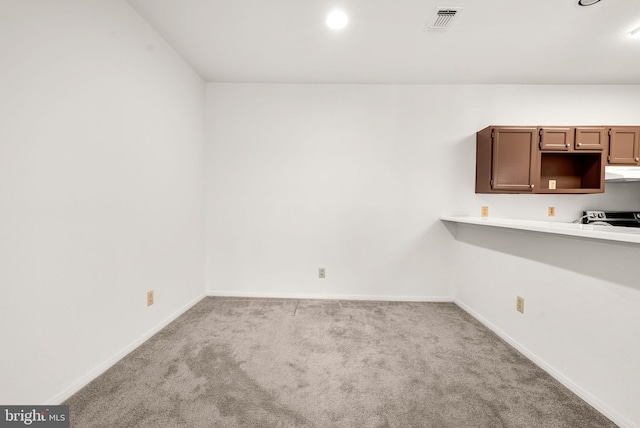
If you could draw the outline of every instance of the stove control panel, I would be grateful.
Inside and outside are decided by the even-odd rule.
[[[588,220],[602,220],[606,219],[606,215],[604,211],[585,211],[585,215]]]
[[[626,227],[633,227],[640,228],[640,211],[600,211],[592,210],[590,211],[583,211],[582,222],[583,224],[606,225]]]

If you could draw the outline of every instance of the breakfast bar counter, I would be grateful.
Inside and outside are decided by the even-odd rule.
[[[442,215],[440,220],[445,222],[520,230],[550,234],[570,236],[591,239],[640,244],[640,228],[634,228],[598,225],[579,224],[562,222],[540,221],[496,218],[467,216],[458,216]]]

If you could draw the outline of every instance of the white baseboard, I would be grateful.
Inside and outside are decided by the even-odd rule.
[[[638,426],[621,414],[576,384],[552,366],[525,347],[458,299],[454,299],[454,303],[484,325],[541,368],[578,396],[616,424],[622,428],[638,428]]]
[[[85,376],[80,379],[68,388],[56,396],[46,402],[53,405],[57,405],[62,403],[110,368],[128,354],[146,341],[196,304],[206,296],[202,294],[185,305],[173,313],[163,321],[145,333],[108,360]]]
[[[326,300],[347,300],[370,301],[393,301],[416,302],[454,302],[453,296],[409,296],[387,295],[359,295],[337,294],[318,294],[296,293],[275,293],[253,292],[235,292],[212,290],[207,292],[207,296],[212,297],[230,297],[253,298],[295,299]]]

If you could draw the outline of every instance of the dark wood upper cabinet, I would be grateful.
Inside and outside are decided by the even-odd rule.
[[[477,133],[476,168],[476,193],[517,193],[532,192],[534,188],[533,173],[535,169],[535,152],[537,148],[537,127],[489,127]]]
[[[478,132],[476,140],[476,193],[550,193],[563,194],[600,193],[604,192],[604,171],[606,147],[607,127],[558,127],[490,126]]]
[[[536,128],[502,127],[493,129],[492,142],[493,150],[491,187],[495,190],[527,192],[531,192],[534,188],[533,177],[533,166],[536,141]]]
[[[567,127],[563,128],[559,127],[544,127],[539,129],[540,141],[540,150],[547,150],[568,151],[574,144],[574,129]]]
[[[605,127],[577,127],[575,130],[575,150],[604,150],[606,147],[607,132]]]
[[[609,140],[608,163],[612,165],[640,165],[640,127],[611,127],[609,130]]]

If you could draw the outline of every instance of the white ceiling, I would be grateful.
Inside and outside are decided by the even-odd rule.
[[[640,26],[640,0],[604,0],[590,7],[578,7],[575,0],[127,0],[207,81],[226,82],[339,83],[454,83],[597,84],[601,83],[640,84],[640,39],[630,37],[628,32]],[[423,31],[438,6],[463,7],[448,31],[443,32]],[[330,31],[324,23],[326,15],[335,8],[342,8],[349,16],[349,26],[340,32]]]

